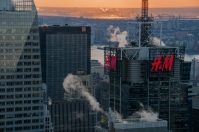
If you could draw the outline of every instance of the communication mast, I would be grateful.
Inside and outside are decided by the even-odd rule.
[[[139,33],[138,33],[140,36],[139,35],[140,39],[140,43],[142,43],[138,46],[146,47],[150,45],[150,36],[152,35],[150,29],[152,25],[152,23],[149,23],[154,21],[154,19],[151,14],[151,16],[148,16],[148,0],[142,0],[142,12],[141,17],[139,16],[136,17],[137,22],[140,23],[139,26]]]

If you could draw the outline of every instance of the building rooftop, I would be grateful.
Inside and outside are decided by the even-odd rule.
[[[120,121],[115,120],[117,121],[114,123],[114,128],[119,129],[126,129],[141,128],[146,128],[161,127],[167,127],[167,121],[159,119],[158,119],[155,121],[150,121],[152,122],[147,121],[143,121],[137,118],[131,118],[133,119],[129,119]]]

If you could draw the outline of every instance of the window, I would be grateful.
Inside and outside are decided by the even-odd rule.
[[[24,107],[24,111],[32,110],[31,109],[31,107]]]
[[[24,49],[24,52],[27,53],[31,53],[31,49]]]
[[[26,81],[25,80],[24,85],[31,85],[31,81]]]
[[[7,112],[13,112],[14,110],[14,108],[7,108]]]
[[[24,62],[25,67],[26,66],[30,66],[31,64],[31,62]]]
[[[4,88],[0,88],[0,93],[4,93],[5,91],[5,89]]]
[[[31,68],[26,68],[25,67],[24,72],[31,72]]]
[[[23,76],[21,75],[16,75],[16,79],[23,79]]]
[[[24,77],[25,79],[30,78],[33,76],[31,75],[24,75]]]
[[[17,120],[16,119],[15,124],[22,124],[22,121],[21,120]]]
[[[7,105],[14,105],[14,101],[9,101],[8,100]]]
[[[19,81],[21,82],[15,82],[15,85],[23,85],[23,81]]]
[[[25,93],[27,91],[31,91],[31,88],[27,87],[28,88],[24,88]]]
[[[39,55],[33,55],[33,59],[39,59]]]
[[[39,100],[33,100],[34,105],[35,104],[37,104],[41,101]]]
[[[32,128],[29,126],[24,126],[24,130],[30,130]],[[29,121],[25,120],[28,121],[26,123]],[[25,124],[25,121],[24,122]]]
[[[4,125],[4,121],[2,122],[0,122],[0,126],[3,126]],[[0,130],[1,130],[1,129],[0,128]]]
[[[14,92],[14,88],[7,88],[7,92]]]
[[[32,43],[29,42],[25,43],[25,46],[31,46],[31,44]]]
[[[15,114],[15,118],[19,118],[23,117],[23,114]]]
[[[22,101],[15,101],[15,104],[22,104]]]
[[[41,89],[38,87],[33,87],[33,91],[39,91]]]
[[[23,66],[23,63],[22,62],[18,62],[17,65],[18,66]],[[17,70],[17,72],[18,72],[18,71]]]
[[[24,59],[31,59],[31,55],[26,55],[25,54]]]
[[[5,104],[5,102],[0,102],[0,106],[4,106]]]
[[[33,118],[32,123],[39,123],[39,119],[34,119]]]
[[[39,84],[39,81],[33,81],[33,84]]]
[[[39,49],[33,49],[33,53],[38,52],[39,52]]]
[[[34,106],[33,108],[32,106],[32,110],[39,110],[39,107],[38,106]]]
[[[13,123],[13,121],[8,121],[7,120],[6,125],[12,125]]]
[[[32,62],[32,65],[40,65],[40,62],[34,61],[36,62]]]
[[[40,97],[40,94],[33,94],[33,97]]]
[[[37,75],[33,75],[33,78],[39,78],[41,76]]]
[[[39,38],[37,36],[33,36],[33,40],[37,40]]]
[[[24,94],[24,98],[30,98],[31,96],[31,94]]]
[[[17,88],[16,87],[15,92],[22,92],[22,88]]]
[[[22,68],[18,68],[17,67],[16,72],[23,72],[23,69]]]
[[[32,43],[33,46],[38,46],[38,43]]]
[[[22,98],[22,94],[17,94],[16,93],[15,98]]]
[[[0,112],[5,112],[5,108],[0,108]]]
[[[25,99],[24,104],[30,104],[31,102],[31,100],[26,100]]]
[[[33,68],[34,73],[35,72],[38,72],[39,70],[39,68]]]

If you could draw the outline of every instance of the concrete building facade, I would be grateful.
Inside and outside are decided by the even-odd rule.
[[[33,0],[1,0],[0,3],[0,107],[0,132],[13,132],[17,131],[22,132],[45,132],[44,117],[43,102],[42,91],[42,87],[40,51],[39,39],[38,18],[37,11]]]

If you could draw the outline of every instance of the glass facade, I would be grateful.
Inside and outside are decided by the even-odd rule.
[[[62,85],[63,81],[63,80],[69,73],[76,74],[78,70],[83,70],[85,75],[90,74],[90,40],[91,27],[84,27],[62,26],[51,26],[47,27],[40,27],[40,35],[41,49],[42,71],[42,78],[44,83],[46,83],[48,96],[52,99],[53,102],[63,100],[64,98],[64,90]]]
[[[43,102],[42,91],[42,86],[40,55],[39,39],[38,20],[36,8],[33,0],[2,0],[0,3],[0,68],[0,131],[3,132],[13,131],[28,132],[44,132]]]
[[[178,54],[175,53],[176,48],[157,48],[149,48],[152,54],[151,56],[149,55],[150,58],[145,59],[136,58],[131,59],[132,55],[134,49],[129,48],[125,53],[125,49],[120,48],[114,49],[116,48],[105,48],[105,60],[107,55],[115,52],[113,51],[118,51],[114,54],[118,57],[116,61],[118,71],[116,72],[113,70],[105,68],[105,74],[109,74],[109,90],[105,91],[104,89],[102,92],[102,99],[109,97],[109,105],[112,109],[112,110],[122,114],[124,118],[134,115],[135,112],[139,111],[143,107],[139,104],[142,103],[146,109],[150,107],[160,115],[157,116],[161,119],[168,121],[168,129],[174,132],[188,132],[188,120],[189,116],[188,111],[188,82],[190,74],[190,64],[184,62],[184,52],[180,49]],[[174,64],[171,72],[167,71],[159,71],[155,73],[151,73],[151,68],[153,61],[151,62],[157,55],[162,55],[159,53],[167,53],[163,55],[169,55],[175,54]],[[104,103],[102,107],[108,107]],[[118,54],[122,52],[122,56]],[[106,95],[109,91],[108,96]],[[102,118],[104,120],[103,115]]]

